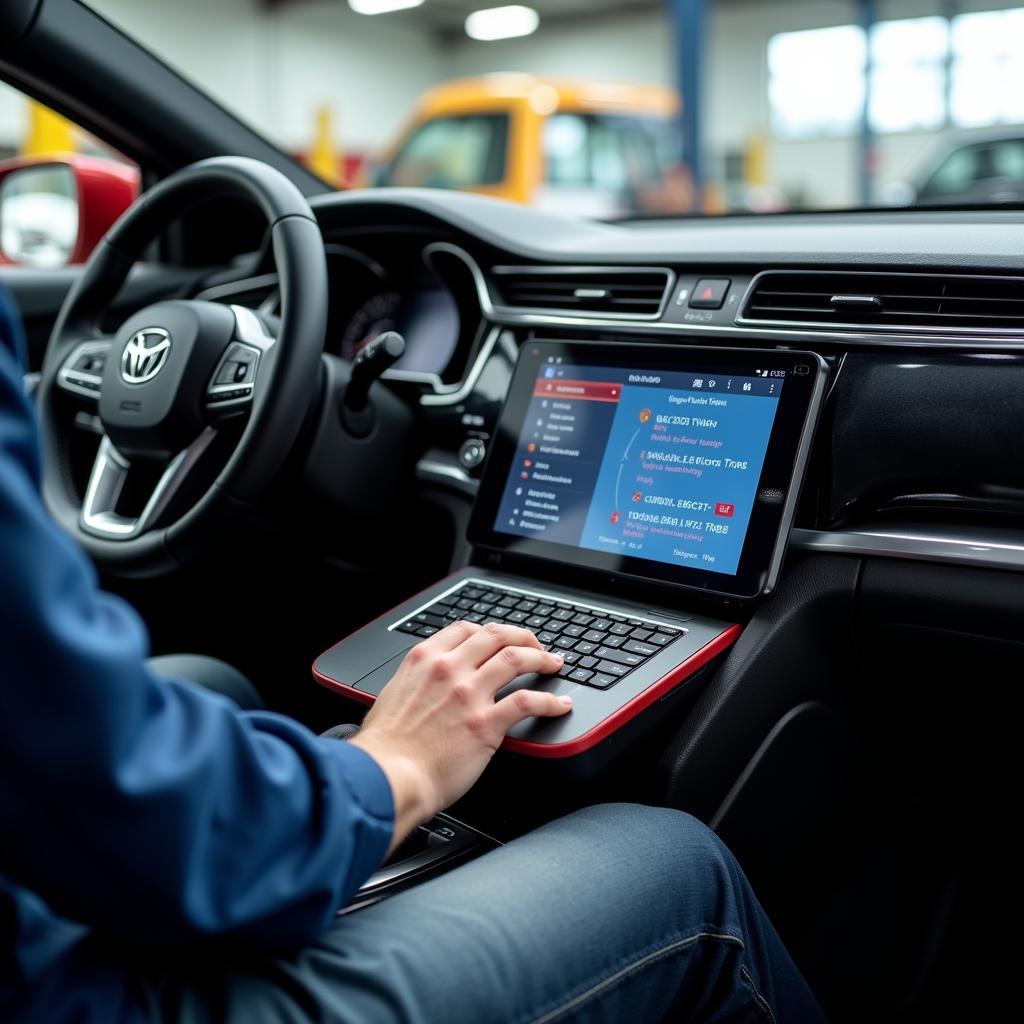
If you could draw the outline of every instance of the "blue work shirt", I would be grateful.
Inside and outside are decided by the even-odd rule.
[[[258,949],[286,949],[312,943],[383,858],[393,833],[392,793],[378,764],[361,750],[342,741],[318,738],[293,720],[270,713],[241,712],[230,700],[182,682],[159,680],[144,664],[149,642],[144,626],[127,603],[100,590],[91,562],[46,513],[40,494],[40,447],[34,410],[23,390],[23,342],[14,308],[0,289],[0,847],[0,1021],[111,1023],[144,1020],[146,1010],[114,948],[160,950],[217,938]]]

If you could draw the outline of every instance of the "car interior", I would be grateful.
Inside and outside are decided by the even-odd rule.
[[[351,733],[410,645],[456,619],[521,622],[572,658],[546,686],[575,697],[571,716],[518,726],[470,794],[412,835],[361,891],[349,913],[589,803],[624,800],[675,807],[706,821],[731,847],[831,1020],[979,1019],[1011,998],[1017,834],[1024,671],[1024,468],[1018,451],[1024,423],[1024,212],[939,208],[586,222],[478,196],[410,187],[336,192],[112,25],[73,0],[16,0],[0,9],[0,79],[59,110],[140,165],[142,194],[81,266],[0,269],[23,315],[43,436],[46,504],[93,558],[105,586],[139,609],[156,653],[193,652],[221,657],[251,678],[266,705],[320,732]]]

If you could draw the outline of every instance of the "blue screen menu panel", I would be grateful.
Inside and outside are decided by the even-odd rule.
[[[784,380],[775,377],[656,371],[562,364],[553,358],[539,370],[494,528],[518,536],[732,575],[736,575]]]

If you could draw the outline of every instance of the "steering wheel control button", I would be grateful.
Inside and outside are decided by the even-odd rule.
[[[236,371],[243,365],[235,362],[225,362],[215,376],[214,383],[216,385],[233,383],[235,380]]]
[[[212,406],[239,405],[243,401],[251,398],[259,357],[258,350],[244,343],[234,342],[225,350],[208,391],[208,404]]]
[[[57,374],[57,382],[63,390],[96,400],[100,393],[107,355],[111,344],[109,340],[95,340],[81,343],[75,347]]]
[[[721,279],[707,278],[698,280],[691,293],[689,304],[690,308],[718,310],[722,308],[727,293],[731,283],[731,279]]]
[[[101,375],[103,371],[105,363],[105,353],[101,352],[92,353],[84,352],[75,359],[70,369],[79,372],[88,374]]]
[[[472,471],[478,469],[486,459],[486,446],[482,440],[472,438],[463,442],[459,450],[458,459],[463,468]]]

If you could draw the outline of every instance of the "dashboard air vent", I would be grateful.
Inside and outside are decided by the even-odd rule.
[[[497,304],[508,308],[633,317],[658,317],[673,275],[668,270],[659,268],[615,269],[601,268],[493,267],[491,278]]]
[[[743,320],[760,322],[923,329],[938,331],[1024,329],[1024,278],[903,273],[821,272],[766,272],[757,278],[743,310]]]

